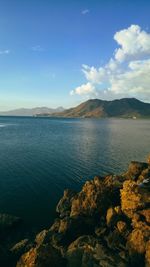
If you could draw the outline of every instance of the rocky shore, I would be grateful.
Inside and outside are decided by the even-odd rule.
[[[127,171],[120,175],[107,175],[106,177],[98,176],[84,184],[82,190],[78,193],[71,190],[65,190],[63,196],[60,200],[56,208],[58,215],[51,227],[39,233],[32,239],[27,237],[16,244],[12,242],[8,242],[9,245],[5,246],[1,242],[0,249],[0,266],[35,267],[131,267],[150,267],[150,159],[147,163],[135,162],[131,162]],[[10,228],[15,227],[19,224],[19,219],[6,215],[0,215],[0,233],[2,237],[6,231],[9,239],[11,234]]]

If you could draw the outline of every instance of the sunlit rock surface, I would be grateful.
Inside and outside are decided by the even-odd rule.
[[[121,175],[108,175],[105,177],[97,176],[92,180],[85,183],[81,191],[78,194],[70,190],[65,190],[64,195],[59,202],[56,208],[58,215],[53,224],[49,229],[44,230],[37,234],[32,242],[26,239],[18,243],[5,252],[11,253],[10,260],[13,263],[8,266],[27,267],[119,267],[134,267],[141,266],[150,267],[150,161],[148,158],[148,163],[131,162],[127,171]],[[0,254],[5,258],[5,253],[0,250]],[[19,256],[14,257],[14,254]]]

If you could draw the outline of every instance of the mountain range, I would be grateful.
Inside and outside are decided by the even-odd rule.
[[[91,99],[78,105],[78,106],[71,108],[65,110],[63,107],[59,107],[55,109],[50,108],[46,107],[38,107],[30,109],[25,108],[13,110],[2,112],[0,112],[0,115],[7,116],[34,116],[55,117],[78,118],[91,118],[116,117],[133,118],[133,117],[137,118],[144,117],[150,117],[150,103],[146,103],[139,100],[135,98],[124,98],[120,99],[109,101],[97,99]]]
[[[65,110],[62,112],[57,113],[53,113],[52,116],[61,117],[90,117],[100,118],[103,117],[123,117],[127,118],[134,117],[150,117],[150,103],[145,103],[135,98],[123,98],[121,99],[109,101],[97,99],[92,99],[80,104],[76,107]]]
[[[45,107],[37,107],[33,108],[30,108],[32,109],[26,108],[22,108],[8,111],[2,112],[4,111],[0,112],[0,115],[5,116],[40,116],[42,113],[42,116],[49,116],[53,113],[56,112],[60,112],[64,111],[64,108],[62,107],[54,108],[56,109]]]

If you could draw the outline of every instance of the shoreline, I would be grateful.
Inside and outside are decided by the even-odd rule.
[[[58,215],[51,227],[42,231],[37,234],[33,232],[32,237],[26,233],[23,240],[15,244],[15,240],[14,235],[19,231],[20,219],[14,217],[2,216],[3,221],[8,224],[7,234],[11,242],[6,245],[2,243],[0,249],[0,265],[10,267],[16,266],[19,267],[45,267],[49,266],[62,267],[102,267],[106,266],[114,267],[118,266],[123,267],[143,266],[148,267],[150,266],[150,198],[150,162],[146,163],[136,162],[131,162],[127,171],[121,175],[115,175],[97,176],[92,180],[86,182],[79,193],[66,189],[55,210]]]

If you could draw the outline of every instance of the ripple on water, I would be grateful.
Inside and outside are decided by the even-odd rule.
[[[0,212],[8,212],[21,217],[34,225],[38,225],[41,227],[49,226],[51,220],[52,222],[56,203],[62,195],[65,188],[71,188],[75,190],[79,190],[85,181],[91,178],[95,175],[102,175],[109,172],[116,173],[124,171],[131,160],[136,160],[143,161],[149,152],[150,134],[150,120],[117,120],[67,119],[21,118],[16,118],[10,117],[4,118],[0,117]]]

